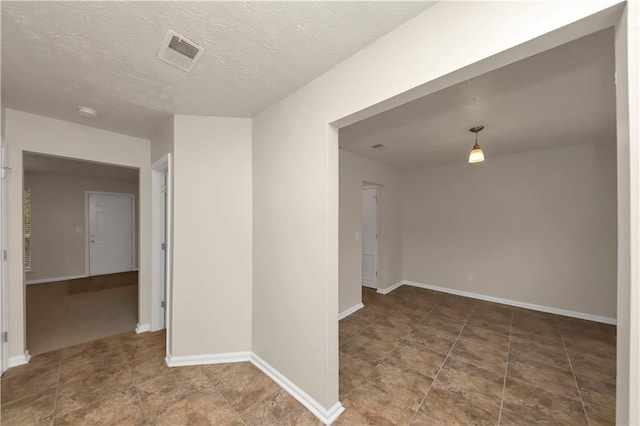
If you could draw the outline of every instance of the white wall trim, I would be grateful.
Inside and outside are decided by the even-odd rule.
[[[339,320],[341,320],[361,309],[364,308],[364,304],[361,302],[347,309],[339,314]]]
[[[8,364],[8,368],[10,368],[18,366],[27,364],[30,360],[31,356],[28,351],[24,351],[26,352],[22,355],[11,357],[9,359]]]
[[[381,288],[377,289],[377,293],[385,295],[393,291],[401,286],[407,282],[404,281],[400,281],[386,288]]]
[[[420,288],[472,298],[502,304],[559,315],[615,325],[617,320],[613,318],[574,311],[534,304],[513,300],[464,291],[443,287],[404,280],[402,284]]]
[[[313,414],[325,424],[329,425],[337,419],[345,409],[339,401],[329,409],[325,408],[292,382],[286,377],[253,352],[231,352],[229,353],[177,356],[168,355],[165,360],[168,367],[173,367],[190,366],[225,363],[246,362],[250,362],[278,384],[282,388],[302,404]]]
[[[255,353],[251,353],[251,362],[309,410],[313,414],[325,424],[329,425],[339,417],[345,409],[339,401],[329,409],[325,408],[305,392],[292,382],[285,376],[270,365]]]
[[[67,276],[62,277],[44,278],[45,279],[28,280],[26,281],[26,285],[35,284],[47,283],[52,282],[57,282],[70,280],[84,278],[88,277],[88,275],[84,274],[79,275]]]
[[[175,356],[167,355],[166,359],[165,359],[167,366],[172,367],[202,365],[225,363],[246,362],[251,360],[251,352],[232,352],[228,353],[196,355],[180,356]]]
[[[137,334],[148,332],[151,330],[150,324],[140,324],[138,323],[135,330]]]
[[[173,251],[172,240],[172,211],[173,183],[172,155],[168,152],[151,166],[151,216],[151,239],[152,243],[151,252],[151,326],[154,331],[166,328],[166,358],[171,359],[172,339],[171,314],[172,304],[171,296],[172,292],[172,255]],[[166,200],[166,210],[163,215],[161,188],[163,184],[163,176],[166,171],[167,175],[166,190],[165,196]],[[163,230],[165,234],[165,251],[161,250],[162,234]],[[164,312],[160,305],[164,297],[165,305]]]

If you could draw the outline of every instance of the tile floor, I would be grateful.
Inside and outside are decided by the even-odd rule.
[[[615,419],[615,327],[514,308],[408,287],[402,287],[389,295],[381,296],[370,290],[363,290],[365,308],[340,322],[340,398],[346,409],[335,425],[392,424],[448,425],[453,424],[575,424],[582,425],[613,424]],[[3,375],[1,383],[1,425],[61,424],[154,425],[206,424],[217,425],[317,425],[321,424],[305,408],[250,363],[171,368],[164,364],[164,336],[163,332],[140,334],[128,333],[35,356],[28,365],[11,369]]]
[[[311,413],[253,365],[248,362],[220,365],[168,368],[164,362],[165,334],[161,332],[140,334],[128,333],[83,344],[33,357],[29,364],[8,370],[1,379],[1,425],[8,425],[130,425],[234,425],[281,424],[322,425]]]
[[[347,409],[335,425],[383,424],[426,425],[476,424],[528,425],[535,424],[594,425],[615,424],[615,326],[574,319],[403,286],[385,297],[367,289],[362,290],[365,308],[340,321],[340,400]]]

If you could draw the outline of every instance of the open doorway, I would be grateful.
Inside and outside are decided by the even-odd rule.
[[[28,351],[34,355],[125,332],[135,330],[138,318],[138,201],[139,173],[137,169],[24,152],[23,220],[24,236],[24,266],[26,281],[26,338]]]
[[[353,403],[375,387],[414,422],[511,423],[565,422],[571,421],[614,423],[616,398],[616,297],[617,293],[616,130],[613,29],[605,29],[415,100],[340,129],[340,309],[352,315],[340,315],[339,334],[340,399]],[[352,202],[354,185],[375,180],[386,195],[397,197],[394,203],[381,203],[380,227],[385,243],[381,245],[377,291],[367,288],[364,233],[362,244],[362,276],[351,279],[360,266],[353,239],[353,230],[366,228],[366,214],[358,223],[360,209]],[[487,156],[484,162],[472,163],[469,153],[479,145],[472,132],[479,125],[486,125],[479,141]],[[568,402],[566,411],[543,413],[530,409],[550,400]],[[498,397],[485,405],[483,392],[474,393],[490,382],[495,383]],[[386,250],[391,233],[401,240],[398,250]],[[450,388],[451,380],[460,380],[459,390]],[[423,401],[417,410],[412,399]],[[369,199],[363,194],[363,210]],[[348,309],[363,303],[364,309]],[[597,386],[599,398],[591,398]]]

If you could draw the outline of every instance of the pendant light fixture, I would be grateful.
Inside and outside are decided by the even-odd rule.
[[[475,144],[469,155],[468,163],[478,163],[484,161],[484,154],[482,150],[478,145],[477,136],[478,132],[484,129],[484,126],[480,125],[470,129],[471,132],[475,133]]]

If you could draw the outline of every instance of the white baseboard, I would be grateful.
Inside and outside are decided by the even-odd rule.
[[[385,295],[393,291],[401,286],[407,282],[403,281],[400,281],[386,288],[380,289],[377,290],[377,293]]]
[[[26,285],[35,284],[64,281],[82,278],[86,278],[89,276],[85,274],[81,274],[83,275],[79,275],[60,277],[47,278],[43,279],[29,280],[26,281]]]
[[[11,357],[9,358],[8,363],[8,368],[16,367],[17,366],[24,365],[28,363],[31,357],[31,356],[28,351],[24,351],[26,352],[22,355]]]
[[[345,409],[339,401],[331,409],[326,409],[282,374],[253,352],[234,352],[230,353],[208,354],[201,355],[183,356],[174,356],[168,355],[165,360],[168,367],[175,367],[240,362],[249,361],[274,381],[281,387],[302,404],[313,414],[324,423],[328,425],[335,421]]]
[[[339,314],[339,320],[341,320],[361,309],[365,307],[364,306],[362,302],[359,303],[347,309]]]
[[[313,414],[326,425],[329,425],[336,420],[345,409],[339,401],[329,409],[326,409],[309,395],[292,382],[285,376],[270,365],[260,357],[254,353],[251,354],[251,362],[309,410]]]
[[[166,362],[169,367],[191,366],[198,365],[241,362],[251,361],[251,352],[233,352],[231,353],[207,354],[202,355],[182,356],[172,356],[170,355],[166,357]]]
[[[602,323],[616,325],[617,319],[613,318],[574,311],[534,304],[508,299],[490,296],[469,292],[443,287],[403,280],[400,285],[407,285],[420,288],[472,298],[491,302],[513,306],[537,311],[593,321]]]
[[[150,332],[151,330],[150,324],[140,324],[138,323],[135,330],[137,334],[140,334],[146,332]]]

